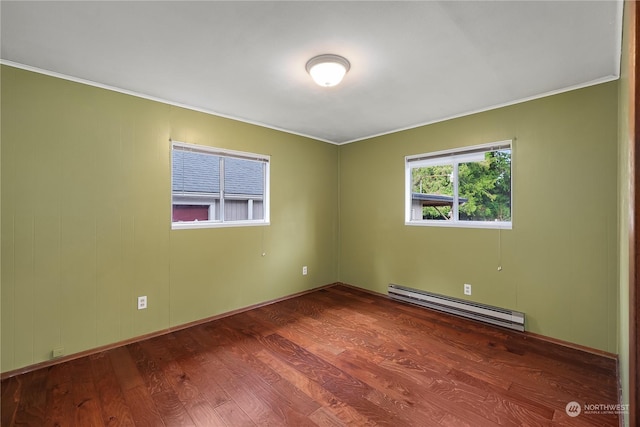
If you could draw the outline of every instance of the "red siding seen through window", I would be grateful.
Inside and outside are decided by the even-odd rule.
[[[182,221],[205,221],[209,219],[209,205],[173,205],[173,222]]]

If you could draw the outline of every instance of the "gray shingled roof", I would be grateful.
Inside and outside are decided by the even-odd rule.
[[[220,156],[203,153],[178,150],[173,150],[172,169],[172,192],[195,193],[220,193]],[[262,195],[264,192],[263,163],[254,161],[229,157],[225,157],[225,190],[226,194]]]
[[[263,195],[264,191],[264,172],[263,174],[264,163],[260,162],[246,160],[227,157],[225,161],[225,193],[236,194]]]

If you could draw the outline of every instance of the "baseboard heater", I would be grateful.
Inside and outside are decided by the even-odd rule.
[[[525,331],[525,314],[520,312],[477,303],[424,291],[401,286],[393,284],[388,285],[388,294],[392,299],[406,302],[452,314],[519,331]]]

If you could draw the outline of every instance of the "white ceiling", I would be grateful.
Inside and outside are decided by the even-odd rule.
[[[440,1],[194,1],[139,1],[135,2],[95,1],[1,1],[1,63],[41,71],[253,123],[340,144],[618,78],[620,65],[622,6],[621,1]],[[351,61],[351,69],[342,84],[333,88],[316,87],[304,69],[308,58],[325,53],[339,54]]]

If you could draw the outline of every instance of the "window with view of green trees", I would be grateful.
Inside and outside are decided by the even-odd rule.
[[[411,223],[428,224],[440,222],[454,223],[469,226],[488,226],[511,227],[511,143],[508,141],[487,146],[480,146],[449,152],[441,152],[408,157],[406,161],[408,175],[407,180],[407,221]]]

